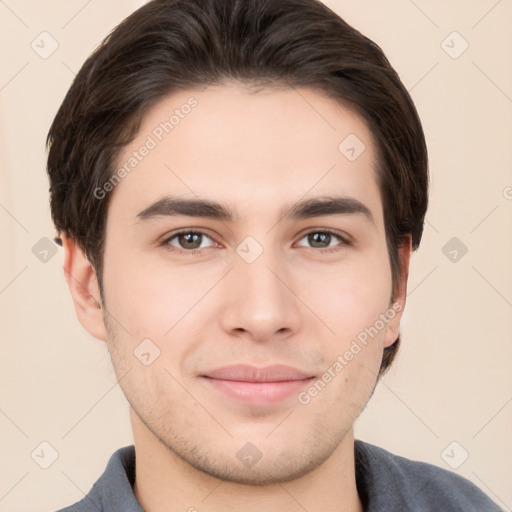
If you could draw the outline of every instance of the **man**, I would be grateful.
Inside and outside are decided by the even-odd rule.
[[[410,461],[353,438],[353,425],[398,349],[400,320],[405,304],[410,252],[419,247],[427,203],[427,155],[423,131],[412,100],[379,48],[315,0],[154,0],[127,18],[87,60],[69,91],[50,129],[48,166],[53,219],[65,249],[65,274],[81,324],[95,337],[107,342],[118,381],[129,403],[135,445],[114,452],[104,473],[85,498],[64,511],[293,511],[490,511],[499,509],[469,481],[432,465]]]

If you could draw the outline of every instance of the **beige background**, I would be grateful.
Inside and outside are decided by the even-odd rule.
[[[326,3],[381,46],[411,92],[424,123],[431,160],[431,201],[422,247],[413,258],[401,354],[356,425],[357,436],[408,457],[447,467],[461,462],[466,451],[470,456],[455,471],[476,483],[506,509],[512,508],[512,436],[512,334],[512,150],[512,86],[511,37],[512,5],[511,0],[445,1],[408,0],[374,1],[331,0]],[[47,130],[74,76],[89,53],[112,28],[142,2],[114,0],[0,0],[0,110],[0,224],[1,230],[0,301],[2,342],[0,412],[1,446],[0,511],[47,512],[79,500],[101,473],[114,449],[132,443],[127,404],[117,384],[105,345],[88,335],[78,323],[62,272],[62,248],[44,264],[31,251],[41,238],[55,235],[49,213],[44,143]],[[30,47],[44,30],[60,45],[46,60]],[[454,236],[469,249],[456,263],[443,254],[443,247]],[[39,443],[48,442],[59,455],[51,466],[43,470],[39,464],[50,461],[51,448]],[[457,58],[452,57],[464,48],[465,40],[470,46]]]

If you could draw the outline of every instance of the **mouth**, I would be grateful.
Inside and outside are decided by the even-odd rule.
[[[240,403],[255,406],[263,406],[281,402],[297,394],[313,380],[315,376],[295,368],[283,365],[276,365],[260,368],[249,365],[234,365],[212,370],[199,377],[212,390]]]

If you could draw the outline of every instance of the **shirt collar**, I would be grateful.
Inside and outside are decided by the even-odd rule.
[[[118,449],[111,457],[103,474],[94,485],[85,500],[94,504],[98,511],[113,512],[144,512],[136,498],[133,489],[135,478],[135,448],[133,444]],[[389,509],[390,510],[402,510],[405,504],[401,498],[401,494],[389,478],[389,474],[382,466],[380,459],[372,450],[372,445],[356,440],[354,445],[356,478],[357,489],[365,511]],[[383,492],[384,488],[388,492]]]

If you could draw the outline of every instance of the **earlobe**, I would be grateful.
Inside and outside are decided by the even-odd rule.
[[[107,341],[107,332],[103,318],[103,312],[101,308],[101,299],[99,291],[99,287],[95,270],[82,251],[76,244],[72,238],[62,235],[62,244],[65,252],[64,267],[64,273],[75,307],[78,319],[83,327],[95,338],[103,341]]]
[[[410,257],[412,249],[412,241],[410,235],[407,240],[399,249],[399,255],[402,265],[402,271],[398,288],[395,294],[394,300],[390,303],[388,311],[386,314],[389,319],[386,329],[386,335],[384,344],[385,348],[391,346],[397,339],[399,335],[400,321],[404,311],[406,303],[407,290],[407,286],[409,271]]]

